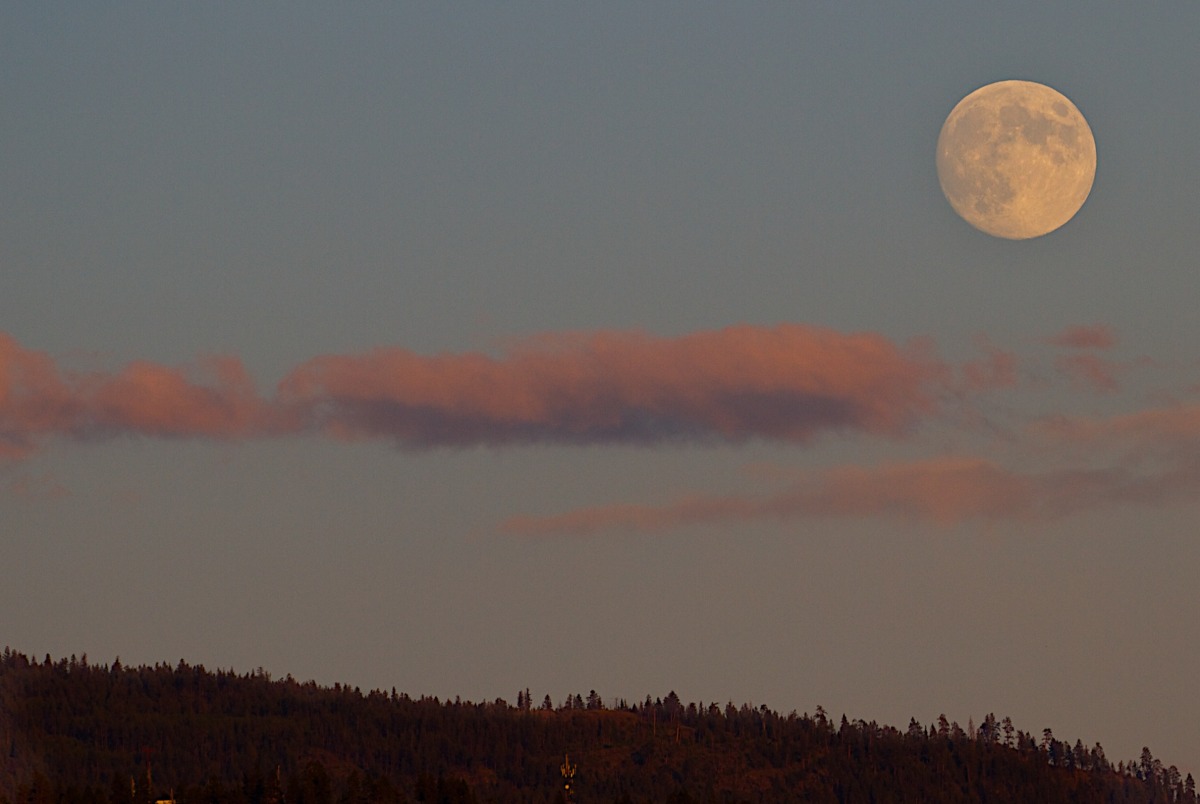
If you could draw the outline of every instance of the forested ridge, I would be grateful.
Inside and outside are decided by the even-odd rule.
[[[939,719],[928,725],[913,720],[903,729],[816,712],[783,714],[751,704],[684,703],[674,693],[631,703],[575,694],[558,703],[518,690],[515,703],[452,701],[385,691],[273,678],[261,669],[241,674],[186,664],[131,667],[89,663],[86,657],[34,660],[5,648],[0,666],[0,804],[67,802],[87,804],[142,804],[172,797],[181,804],[356,804],[368,802],[563,802],[563,760],[576,768],[570,798],[582,804],[641,804],[645,802],[1022,802],[1196,802],[1194,780],[1143,751],[1139,759],[1112,763],[1100,746],[1060,740],[1048,729],[1035,736],[989,713],[978,727]]]

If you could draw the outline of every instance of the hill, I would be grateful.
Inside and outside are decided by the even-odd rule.
[[[64,802],[91,804],[137,804],[174,797],[181,804],[417,802],[562,802],[564,757],[575,767],[573,799],[581,804],[808,802],[1196,802],[1194,782],[1144,751],[1139,761],[1110,764],[1101,747],[1057,740],[1048,729],[1038,738],[988,715],[979,728],[963,728],[942,718],[927,727],[912,720],[904,730],[871,722],[830,719],[825,712],[780,714],[763,706],[684,703],[674,694],[631,704],[575,695],[555,707],[548,696],[537,706],[527,691],[518,692],[517,703],[452,701],[273,678],[262,670],[241,674],[185,664],[131,667],[89,664],[86,657],[37,661],[6,648],[0,659],[0,796],[2,804]]]

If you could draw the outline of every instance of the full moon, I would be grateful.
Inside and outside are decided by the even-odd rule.
[[[995,236],[1010,239],[1030,239],[1060,228],[1076,214],[1090,193],[1096,169],[1096,150],[1093,135],[1084,117],[1070,100],[1049,86],[1027,81],[1009,80],[986,85],[967,95],[953,108],[942,127],[937,146],[937,171],[943,192],[956,213],[977,229]]]

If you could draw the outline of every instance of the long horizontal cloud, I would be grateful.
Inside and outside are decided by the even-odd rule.
[[[423,356],[401,349],[381,349],[362,356],[324,356],[300,366],[280,384],[279,402],[329,433],[342,438],[388,438],[403,446],[502,444],[520,442],[609,443],[652,443],[675,440],[738,441],[755,437],[802,442],[823,431],[843,430],[895,435],[936,408],[934,385],[944,371],[936,362],[874,334],[845,334],[807,326],[784,325],[771,328],[742,326],[666,339],[635,332],[560,334],[524,341],[500,359],[478,354]]]
[[[694,495],[660,506],[617,505],[593,507],[545,517],[515,516],[500,526],[506,532],[528,535],[554,534],[583,535],[609,529],[659,530],[685,525],[709,524],[758,519],[787,520],[808,517],[845,517],[896,516],[948,524],[968,518],[1031,514],[1033,482],[979,459],[951,458],[873,468],[847,467],[810,474],[776,492],[763,495]]]
[[[874,333],[847,333],[789,323],[772,327],[738,326],[668,338],[627,331],[550,334],[519,341],[497,356],[476,352],[424,356],[402,348],[383,348],[357,355],[327,355],[303,363],[288,373],[271,395],[260,395],[239,359],[213,356],[184,369],[139,360],[113,372],[68,372],[46,353],[27,348],[0,332],[0,459],[25,457],[50,437],[86,440],[118,436],[231,440],[314,433],[347,440],[382,438],[404,448],[547,443],[582,444],[734,443],[754,439],[802,443],[829,431],[899,437],[928,418],[941,416],[981,392],[1020,385],[1017,357],[983,343],[984,358],[952,367],[937,358],[929,346],[903,346]],[[1061,335],[1056,340],[1082,345],[1104,344],[1112,335],[1100,327]],[[1088,366],[1093,386],[1106,382],[1105,366]]]
[[[1070,469],[1027,474],[1010,470],[980,458],[954,457],[876,467],[842,467],[810,475],[776,492],[759,495],[692,495],[661,506],[620,504],[579,509],[556,515],[511,517],[499,525],[500,531],[518,535],[587,535],[610,530],[659,531],[683,526],[767,520],[886,517],[946,526],[972,520],[1046,521],[1112,504],[1155,504],[1189,497],[1200,483],[1200,461],[1189,461],[1144,472],[1124,465],[1100,469]]]
[[[521,341],[500,358],[477,353],[423,356],[401,348],[380,349],[361,355],[325,356],[303,363],[286,376],[271,399],[260,396],[240,361],[231,357],[210,358],[188,370],[138,361],[114,373],[68,374],[47,354],[26,348],[0,332],[0,456],[19,457],[29,454],[41,438],[53,435],[84,439],[121,435],[189,438],[234,439],[314,432],[346,439],[384,438],[409,448],[514,443],[655,443],[674,440],[739,441],[756,437],[802,442],[823,431],[840,430],[896,435],[935,409],[945,369],[934,359],[873,334],[844,334],[814,327],[783,325],[774,328],[742,326],[666,339],[635,332],[559,333]]]

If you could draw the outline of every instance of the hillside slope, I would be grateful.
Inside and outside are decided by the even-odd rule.
[[[594,693],[536,707],[526,690],[518,693],[517,704],[412,698],[404,694],[274,679],[261,670],[243,675],[180,663],[136,668],[89,664],[85,658],[35,661],[5,648],[0,671],[0,801],[129,804],[174,796],[180,802],[255,804],[262,802],[550,802],[562,800],[562,767],[567,754],[575,768],[573,799],[581,804],[651,802],[1177,802],[1196,803],[1193,779],[1158,761],[1146,750],[1138,762],[1110,764],[1100,747],[1056,740],[1049,731],[1037,738],[989,715],[979,729],[965,730],[943,719],[926,727],[914,721],[904,730],[859,720],[834,722],[823,713],[786,715],[751,705],[683,704],[673,692],[661,699],[606,704]]]

